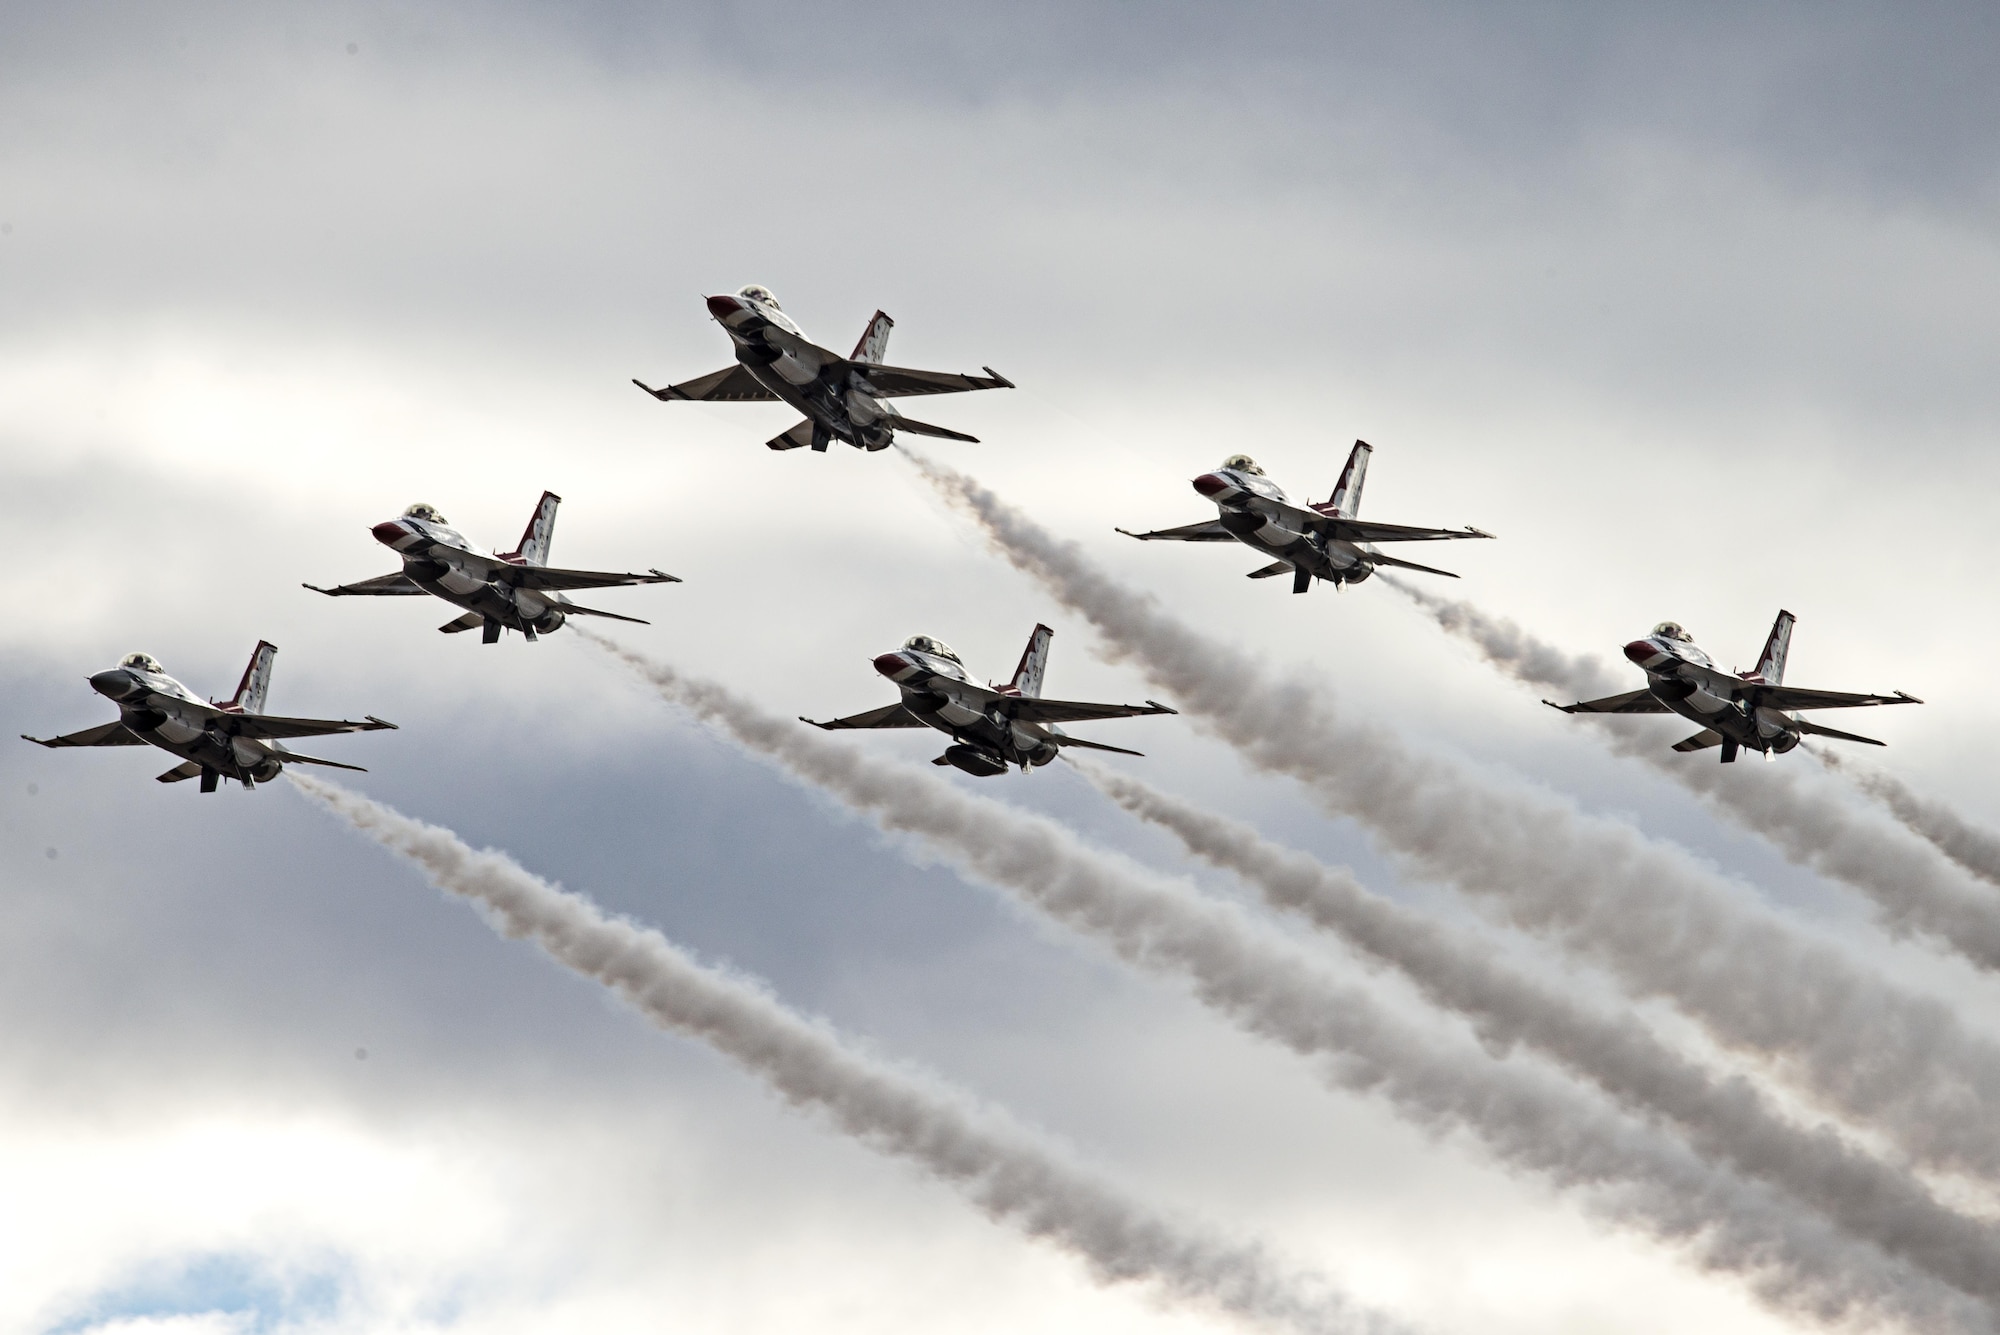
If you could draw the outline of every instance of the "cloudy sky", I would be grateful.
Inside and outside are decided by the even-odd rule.
[[[562,494],[558,564],[672,570],[685,584],[600,595],[628,642],[786,715],[851,713],[889,702],[868,659],[924,631],[1002,678],[1037,620],[1056,627],[1050,693],[1122,701],[1150,690],[889,454],[766,452],[791,417],[777,406],[657,404],[628,383],[689,379],[729,360],[700,296],[761,281],[816,341],[844,350],[878,306],[896,317],[892,361],[945,370],[1000,369],[1019,390],[934,401],[920,414],[983,438],[933,448],[1213,635],[1317,679],[1412,745],[1687,848],[1813,935],[2000,1033],[2000,988],[1952,956],[1877,931],[1871,910],[1500,677],[1381,584],[1294,599],[1241,549],[1135,545],[1112,532],[1204,518],[1188,479],[1238,450],[1317,500],[1357,436],[1375,444],[1365,515],[1499,533],[1449,553],[1463,595],[1572,651],[1603,654],[1671,616],[1727,665],[1749,666],[1778,606],[1798,614],[1789,679],[1830,689],[1911,690],[1930,704],[1868,719],[1912,786],[1988,818],[2000,703],[1986,688],[2000,327],[1994,14],[1974,6],[827,5],[9,5],[0,11],[0,497],[14,570],[0,653],[11,731],[48,735],[106,721],[84,677],[139,648],[199,692],[226,694],[259,637],[278,643],[274,710],[395,719],[401,731],[323,743],[364,790],[766,981],[789,1003],[1019,1115],[1139,1198],[1276,1251],[1380,1309],[1437,1332],[1780,1331],[1804,1326],[1458,1138],[1436,1140],[1087,941],[1031,915],[681,717],[573,634],[484,648],[432,600],[324,600],[299,588],[387,572],[368,525],[427,499],[478,542],[509,548],[543,488]],[[858,1145],[485,923],[283,785],[207,796],[152,782],[161,754],[0,750],[0,1329],[27,1332],[1190,1332],[1233,1328],[982,1220],[948,1189]],[[1077,728],[1148,752],[1130,771],[1358,871],[1372,887],[1531,950],[1182,719]],[[1058,767],[963,786],[1040,812],[1220,898],[1244,895]],[[901,732],[855,744],[922,764],[938,744]],[[1686,727],[1631,720],[1664,747]]]

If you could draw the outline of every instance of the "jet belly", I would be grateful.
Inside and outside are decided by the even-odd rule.
[[[988,754],[1010,764],[1043,765],[1056,757],[1057,749],[1039,726],[993,716],[956,696],[947,680],[931,677],[918,684],[903,684],[903,706],[927,725],[947,734],[956,742]]]
[[[1338,581],[1357,568],[1369,565],[1364,552],[1354,544],[1338,539],[1324,542],[1251,510],[1223,507],[1219,516],[1221,524],[1239,541],[1259,552],[1303,568],[1319,578]]]

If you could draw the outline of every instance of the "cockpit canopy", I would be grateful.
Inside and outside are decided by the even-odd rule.
[[[147,653],[135,652],[124,657],[120,663],[121,667],[134,669],[154,674],[163,674],[164,670],[159,662]]]
[[[431,523],[442,525],[448,523],[440,512],[434,507],[426,503],[419,502],[409,506],[404,512],[404,517],[416,519]]]
[[[1691,637],[1680,624],[1670,621],[1666,621],[1657,625],[1651,633],[1656,637],[1686,642],[1691,642]]]
[[[782,309],[769,289],[759,284],[749,284],[740,289],[738,295],[744,298],[754,300],[776,310]]]
[[[1264,471],[1250,456],[1243,454],[1230,455],[1220,466],[1225,469],[1258,476],[1264,476]]]
[[[916,635],[907,640],[903,648],[958,663],[962,666],[962,661],[957,653],[941,641],[925,635]]]

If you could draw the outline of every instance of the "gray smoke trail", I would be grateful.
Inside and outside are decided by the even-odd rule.
[[[1789,1191],[1850,1231],[1939,1274],[1965,1291],[2000,1297],[1992,1265],[1997,1239],[1992,1227],[1945,1208],[1910,1175],[1857,1152],[1830,1130],[1806,1131],[1785,1118],[1745,1079],[1719,1079],[1665,1044],[1634,1017],[1596,1015],[1576,999],[1497,960],[1486,946],[1436,920],[1373,895],[1348,872],[1267,840],[1249,825],[1197,807],[1122,773],[1070,756],[1070,763],[1118,805],[1174,834],[1193,855],[1242,877],[1274,908],[1298,913],[1366,955],[1403,973],[1432,1003],[1468,1018],[1491,1049],[1523,1043],[1590,1082],[1633,1112],[1657,1115],[1677,1128],[1696,1151]]]
[[[1827,748],[1815,748],[1815,754],[1827,768],[1840,772],[1865,794],[1876,799],[1912,832],[1928,841],[1961,868],[1989,883],[2000,887],[2000,835],[1977,824],[1939,800],[1920,796],[1898,778],[1874,767],[1842,758]]]
[[[379,842],[416,863],[437,888],[475,902],[504,936],[533,942],[566,966],[612,989],[659,1027],[703,1040],[763,1080],[792,1105],[822,1111],[842,1130],[878,1150],[912,1162],[958,1189],[986,1217],[1058,1246],[1084,1261],[1100,1282],[1151,1281],[1174,1296],[1262,1323],[1307,1332],[1360,1332],[1395,1335],[1407,1329],[1278,1271],[1261,1251],[1202,1236],[1128,1201],[1018,1125],[937,1082],[864,1054],[826,1025],[792,1011],[754,982],[700,963],[656,931],[607,914],[589,901],[536,877],[501,852],[473,850],[449,830],[419,821],[324,780],[287,773],[297,787]]]
[[[663,696],[891,831],[919,837],[961,871],[1100,941],[1137,967],[1191,981],[1199,999],[1243,1028],[1322,1062],[1336,1085],[1385,1097],[1403,1117],[1435,1134],[1469,1130],[1502,1162],[1585,1194],[1586,1204],[1616,1222],[1689,1248],[1697,1265],[1742,1276],[1772,1306],[1832,1321],[1864,1309],[1891,1314],[1920,1327],[1933,1319],[1993,1330],[1992,1312],[1839,1229],[1770,1188],[1704,1162],[1675,1140],[1618,1115],[1575,1086],[1534,1068],[1494,1063],[1470,1043],[1442,1041],[1387,1014],[1365,991],[1340,984],[1314,959],[1243,913],[1090,847],[1058,823],[970,793],[932,773],[866,753],[751,705],[719,684],[693,677],[586,630],[582,636],[631,666]],[[1973,1269],[1939,1254],[1937,1268]]]
[[[1945,1005],[1899,988],[1828,945],[1806,937],[1678,849],[1523,785],[1498,785],[1441,756],[1417,752],[1385,729],[1344,720],[1323,681],[1272,674],[1263,661],[1202,635],[1100,569],[1076,543],[1057,539],[974,480],[905,448],[904,452],[945,499],[975,519],[1001,554],[1098,629],[1112,658],[1133,663],[1161,693],[1259,769],[1296,778],[1329,810],[1360,820],[1405,863],[1421,874],[1486,898],[1512,922],[1612,971],[1636,995],[1666,997],[1726,1047],[1763,1056],[1782,1074],[1849,1118],[1881,1129],[1922,1163],[2000,1178],[2000,1050],[1968,1032]]]
[[[1796,768],[1721,766],[1711,758],[1681,755],[1627,720],[1584,715],[1599,725],[1616,753],[1641,760],[1700,796],[1712,810],[1773,842],[1791,861],[1851,885],[1877,904],[1882,925],[1895,936],[1923,935],[1945,942],[1982,968],[2000,969],[2000,904],[1954,875],[1927,846],[1913,843],[1892,827],[1860,816],[1809,772]],[[1486,613],[1467,601],[1443,598],[1398,579],[1384,578],[1446,629],[1472,645],[1494,666],[1525,684],[1589,698],[1618,690],[1596,659],[1566,656],[1510,620]],[[1937,829],[1935,816],[1925,824]]]

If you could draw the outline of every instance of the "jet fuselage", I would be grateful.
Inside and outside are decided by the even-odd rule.
[[[445,524],[407,515],[372,526],[373,537],[402,556],[404,576],[423,590],[505,628],[520,631],[530,638],[559,629],[566,622],[565,599],[556,592],[510,586],[484,578],[473,563],[455,564],[450,556],[453,549],[489,562],[494,558],[482,557],[462,534]]]
[[[874,658],[873,668],[900,688],[903,706],[921,722],[950,736],[956,744],[944,756],[954,766],[982,776],[1003,773],[1008,765],[1043,766],[1055,759],[1061,747],[1051,737],[1051,725],[1029,723],[989,714],[961,697],[955,688],[972,683],[962,665],[956,661],[907,647]],[[1002,695],[1017,695],[1011,688],[998,687]]]
[[[742,293],[706,297],[708,310],[729,335],[739,363],[763,387],[794,408],[828,436],[876,452],[893,443],[895,415],[872,391],[863,374],[837,362],[821,365],[816,358],[799,355],[811,348],[794,322],[777,307]]]
[[[1307,570],[1312,576],[1338,585],[1362,582],[1375,572],[1370,546],[1298,531],[1251,508],[1254,496],[1294,505],[1280,486],[1263,476],[1225,467],[1197,476],[1191,483],[1197,492],[1218,506],[1220,523],[1239,542],[1269,556]]]
[[[1707,728],[1741,747],[1769,754],[1784,754],[1797,746],[1801,736],[1796,720],[1785,711],[1766,707],[1753,708],[1734,698],[1731,684],[1761,683],[1765,679],[1755,672],[1732,674],[1723,672],[1693,642],[1657,634],[1625,644],[1623,654],[1647,674],[1647,691],[1667,709]]]
[[[243,715],[223,705],[223,714],[216,718],[214,709],[173,677],[135,666],[123,665],[91,675],[88,682],[94,690],[119,705],[122,724],[144,741],[218,775],[250,786],[278,778],[286,751],[272,741],[234,735],[228,722]]]

